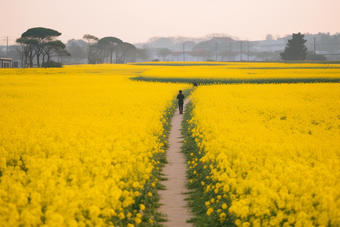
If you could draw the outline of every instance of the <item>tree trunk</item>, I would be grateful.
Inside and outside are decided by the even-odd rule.
[[[37,62],[37,67],[40,68],[40,58],[39,60],[40,55],[38,52],[36,56]]]
[[[32,51],[31,49],[29,56],[30,68],[34,67],[33,66],[33,57],[32,54],[33,56]]]

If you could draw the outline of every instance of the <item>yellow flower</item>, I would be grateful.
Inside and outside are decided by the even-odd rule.
[[[206,213],[207,213],[207,214],[209,217],[214,210],[212,209],[214,208],[209,208]]]
[[[135,223],[137,224],[139,224],[143,221],[139,218],[135,218]]]
[[[140,204],[140,210],[143,211],[145,210],[145,205],[144,204]]]
[[[123,213],[119,213],[118,216],[121,220],[125,219],[125,215]]]
[[[220,217],[219,215],[220,219],[225,219],[226,218],[226,214],[224,213],[220,213]]]

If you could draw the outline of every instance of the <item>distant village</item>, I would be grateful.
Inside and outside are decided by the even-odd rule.
[[[264,40],[256,41],[239,40],[239,39],[226,36],[216,36],[218,35],[201,39],[178,37],[152,37],[148,42],[133,44],[135,50],[126,57],[124,55],[124,62],[112,62],[116,63],[140,62],[159,61],[169,61],[173,62],[180,61],[281,61],[280,53],[284,51],[287,43],[291,36],[276,38],[268,34]],[[308,52],[306,60],[340,60],[340,33],[333,35],[326,33],[321,33],[317,34],[304,34],[307,41],[306,45]],[[66,44],[65,50],[70,54],[61,56],[57,55],[53,56],[53,59],[64,64],[86,64],[91,63],[88,49],[89,45],[84,39],[71,39]],[[0,45],[0,68],[18,68],[25,67],[22,62],[19,45]],[[110,63],[108,57],[103,59],[100,63]],[[33,67],[38,65],[36,62]],[[111,62],[113,57],[115,56],[111,56]]]

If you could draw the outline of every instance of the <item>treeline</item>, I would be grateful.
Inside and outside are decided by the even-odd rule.
[[[34,67],[35,62],[37,67],[60,66],[62,65],[52,62],[52,57],[58,57],[71,55],[65,50],[65,44],[58,40],[56,38],[62,34],[56,30],[39,27],[29,29],[21,35],[22,36],[15,41],[19,44],[15,47],[20,56],[22,67]]]
[[[93,35],[87,34],[83,36],[83,39],[87,41],[88,45],[87,52],[88,63],[92,64],[109,63],[118,63],[135,62],[137,57],[136,47],[130,43],[124,42],[118,38],[114,37],[106,37],[99,39]]]
[[[138,49],[133,45],[115,37],[105,37],[100,39],[93,35],[87,34],[83,35],[83,40],[69,40],[66,46],[64,43],[57,39],[62,33],[52,29],[40,27],[31,28],[22,34],[21,37],[16,40],[17,45],[13,46],[13,48],[17,54],[13,54],[15,58],[21,60],[22,68],[31,67],[62,67],[61,61],[71,64],[78,63],[101,64],[102,63],[119,63],[136,62],[138,58],[145,58],[145,51]]]

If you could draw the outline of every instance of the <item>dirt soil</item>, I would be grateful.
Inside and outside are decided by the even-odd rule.
[[[183,119],[183,115],[179,113],[177,108],[175,115],[172,119],[172,127],[169,138],[169,148],[167,152],[168,162],[163,169],[163,172],[168,179],[167,181],[162,181],[166,188],[166,190],[159,190],[161,207],[160,206],[159,211],[167,215],[168,221],[163,223],[161,223],[168,227],[191,227],[195,226],[191,223],[186,223],[186,220],[190,219],[194,215],[190,212],[190,208],[188,206],[187,201],[185,201],[186,195],[182,194],[183,192],[187,192],[185,185],[187,181],[186,176],[186,165],[184,155],[180,152],[180,148],[182,144],[183,140],[181,133],[182,128],[181,123]],[[184,107],[189,100],[186,99],[184,103]]]

